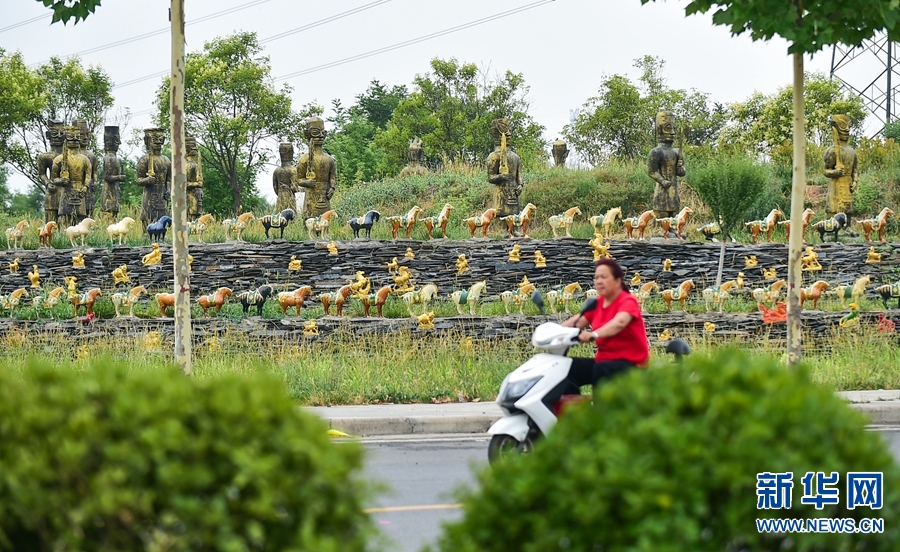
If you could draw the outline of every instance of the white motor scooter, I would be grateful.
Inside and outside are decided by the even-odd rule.
[[[548,352],[537,354],[506,376],[501,385],[496,401],[505,415],[489,428],[488,433],[492,436],[488,451],[489,460],[493,462],[505,454],[516,452],[523,453],[532,451],[535,440],[549,433],[557,422],[560,411],[566,402],[572,402],[571,385],[568,380],[572,359],[566,356],[569,347],[579,343],[578,338],[581,329],[563,326],[555,322],[545,322],[534,329],[532,340],[534,346]],[[683,340],[675,339],[668,343],[665,351],[675,354],[677,359],[691,350]],[[597,307],[597,299],[589,298],[581,308],[581,316]],[[533,298],[540,309],[542,301],[538,295]]]

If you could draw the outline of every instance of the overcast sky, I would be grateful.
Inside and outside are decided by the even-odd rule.
[[[597,92],[602,76],[618,73],[637,79],[632,60],[647,54],[665,59],[669,87],[703,90],[718,102],[744,101],[755,89],[767,94],[791,82],[791,62],[785,41],[753,42],[747,37],[731,37],[726,28],[712,26],[710,16],[684,16],[685,0],[668,0],[642,6],[639,0],[457,0],[450,2],[431,0],[334,0],[326,3],[303,0],[185,0],[187,51],[199,51],[207,40],[238,31],[255,31],[261,40],[355,9],[366,9],[264,44],[276,81],[291,84],[295,108],[314,100],[328,108],[335,97],[349,107],[373,78],[389,85],[410,84],[415,75],[428,72],[430,58],[455,58],[495,70],[521,72],[530,88],[532,115],[544,128],[548,142],[556,138],[574,110]],[[169,70],[168,0],[105,0],[93,16],[77,25],[49,24],[51,13],[35,0],[5,0],[1,28],[44,15],[43,19],[0,33],[0,47],[21,51],[27,64],[40,64],[53,55],[65,57],[79,53],[85,65],[101,65],[117,85]],[[149,127],[154,93],[161,79],[156,77],[115,89],[116,108],[130,108],[133,128]],[[287,79],[278,78],[412,40],[531,5],[530,9],[384,53]],[[806,60],[807,70],[829,72],[831,50]],[[156,35],[91,53],[84,51],[156,31]],[[269,199],[274,198],[268,174],[260,177],[259,188]],[[23,187],[24,179],[13,175],[13,188]],[[192,24],[195,20],[236,10]]]

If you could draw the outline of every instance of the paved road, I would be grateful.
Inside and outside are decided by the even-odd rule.
[[[426,544],[434,543],[441,530],[441,523],[458,519],[461,511],[453,507],[456,501],[452,491],[462,485],[474,486],[473,466],[477,468],[486,465],[486,452],[488,440],[484,435],[421,435],[417,436],[374,438],[362,440],[369,454],[365,468],[367,476],[390,486],[390,494],[381,496],[373,506],[372,516],[390,542],[386,549],[392,552],[419,552]],[[880,430],[895,458],[900,462],[900,426]]]

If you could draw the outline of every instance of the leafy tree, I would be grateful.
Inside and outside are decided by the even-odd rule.
[[[0,165],[0,206],[4,207],[8,207],[11,194],[7,183],[8,179],[8,169],[5,165]]]
[[[396,173],[405,163],[409,141],[416,135],[422,139],[427,161],[478,164],[482,163],[493,148],[491,120],[502,117],[510,120],[512,135],[511,145],[526,163],[543,159],[542,127],[536,123],[528,112],[530,107],[527,95],[529,88],[525,83],[523,75],[509,71],[492,78],[475,64],[435,58],[430,63],[432,72],[415,76],[414,91],[399,102],[385,130],[376,134],[375,143],[387,155],[383,173]]]
[[[894,121],[886,124],[883,131],[883,135],[885,139],[891,139],[896,142],[900,141],[900,121]]]
[[[794,164],[791,209],[792,226],[800,227],[806,181],[805,158],[806,147],[803,55],[817,52],[826,46],[839,43],[855,47],[881,30],[886,31],[889,42],[900,39],[900,11],[897,0],[857,0],[853,2],[810,2],[802,0],[690,0],[685,9],[686,16],[713,10],[713,24],[729,26],[734,35],[749,32],[753,40],[768,40],[777,35],[790,42],[788,53],[793,55],[793,130]],[[801,342],[800,323],[802,308],[800,301],[800,290],[802,285],[801,264],[802,232],[794,232],[789,242],[787,355],[791,363],[797,363],[801,356]],[[644,4],[653,0],[640,0]]]
[[[721,220],[722,235],[726,236],[745,217],[748,210],[753,207],[766,188],[768,173],[766,167],[741,154],[737,155],[721,154],[709,160],[706,164],[692,168],[690,176],[690,185],[710,208],[716,220]]]
[[[356,96],[357,102],[350,112],[357,111],[364,115],[368,121],[378,129],[382,129],[386,127],[399,103],[408,96],[407,88],[403,85],[395,85],[389,89],[377,80],[373,79],[365,93]]]
[[[61,20],[65,25],[70,19],[74,18],[74,24],[86,19],[88,15],[93,13],[97,6],[101,5],[101,0],[36,0],[53,10],[53,17],[51,23],[55,23]]]
[[[610,158],[633,159],[641,157],[656,144],[655,131],[655,116],[659,110],[671,110],[677,117],[681,140],[684,144],[700,146],[713,140],[724,123],[726,111],[723,105],[711,101],[707,94],[694,90],[672,89],[667,86],[664,73],[665,61],[657,57],[645,56],[635,60],[633,65],[642,72],[636,84],[622,74],[604,77],[597,96],[587,99],[574,122],[564,127],[563,136],[592,164],[597,165]]]
[[[96,133],[103,123],[104,113],[115,103],[111,93],[114,84],[102,68],[92,66],[85,69],[77,58],[71,58],[64,61],[56,57],[32,71],[23,66],[20,54],[6,55],[0,50],[0,103],[11,108],[2,110],[0,125],[0,161],[6,162],[30,180],[44,193],[44,187],[39,177],[36,161],[38,155],[51,149],[45,137],[49,121],[56,119],[72,124],[79,118],[86,120],[91,133],[92,147],[96,148]]]
[[[242,208],[244,191],[261,168],[274,156],[267,144],[282,140],[299,141],[302,130],[302,115],[291,108],[290,87],[285,84],[279,91],[273,87],[269,57],[263,55],[256,33],[237,33],[205,44],[202,52],[188,53],[185,64],[185,122],[187,134],[194,135],[209,153],[207,167],[215,169],[227,179],[231,188],[232,210],[235,214]],[[158,108],[157,119],[161,127],[169,128],[170,108],[170,84],[168,78],[159,86],[156,103]]]

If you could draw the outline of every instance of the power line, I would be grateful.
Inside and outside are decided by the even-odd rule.
[[[0,33],[1,33],[23,26],[46,18],[48,15],[40,15],[42,16],[37,16],[33,18],[29,19],[10,25],[6,27],[0,28]]]
[[[308,74],[384,53],[473,27],[499,19],[549,3],[556,0],[539,0],[539,1],[490,16],[416,38],[346,58],[274,78],[275,81],[281,81]]]

